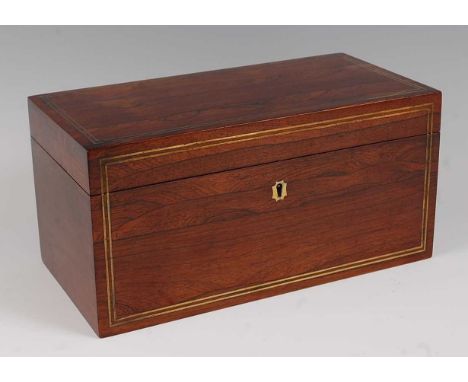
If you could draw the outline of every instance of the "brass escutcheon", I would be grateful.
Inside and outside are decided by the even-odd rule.
[[[284,199],[287,195],[287,183],[283,180],[279,181],[276,181],[275,185],[272,186],[272,190],[273,194],[272,197],[276,202]]]

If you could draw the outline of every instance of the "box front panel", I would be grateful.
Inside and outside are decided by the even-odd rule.
[[[419,136],[303,157],[116,192],[106,192],[103,197],[94,197],[93,203],[96,215],[101,206],[103,231],[94,234],[98,269],[105,270],[105,283],[101,280],[101,300],[107,303],[101,307],[101,323],[104,335],[125,331],[322,282],[430,256],[433,203],[429,200],[435,183],[431,179],[434,135]],[[105,166],[104,177],[113,170]]]

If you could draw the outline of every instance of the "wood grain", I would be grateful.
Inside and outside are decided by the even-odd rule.
[[[59,117],[66,120],[65,128],[77,137],[86,139],[84,146],[88,148],[98,145],[139,140],[150,137],[169,135],[190,131],[231,125],[323,110],[372,101],[433,92],[430,88],[344,54],[326,55],[178,76],[63,92],[39,96]]]
[[[100,337],[108,336],[286,292],[431,257],[433,244],[441,106],[441,92],[342,53],[294,60],[34,96],[28,98],[42,259]],[[272,199],[272,186],[281,179],[288,183],[288,196],[278,203]]]
[[[41,250],[42,259],[44,263],[94,330],[99,334],[98,323],[92,235],[90,197],[74,181],[33,139],[31,142],[33,158],[35,186]],[[47,298],[47,296],[37,296],[37,298]]]
[[[111,293],[115,299],[110,325],[104,317],[100,324],[104,335],[135,328],[165,321],[167,317],[183,317],[238,301],[245,301],[247,295],[235,291],[251,288],[248,299],[255,299],[274,290],[255,290],[255,286],[304,274],[340,267],[346,264],[358,264],[359,268],[344,269],[331,278],[382,268],[380,262],[361,267],[361,262],[385,255],[389,265],[403,261],[400,255],[414,259],[430,256],[433,201],[430,194],[434,192],[434,171],[430,169],[432,176],[431,184],[426,186],[428,140],[425,135],[405,139],[347,149],[259,166],[144,187],[110,194],[113,283]],[[280,178],[288,181],[288,195],[284,201],[276,202],[271,198],[271,185]],[[103,255],[103,231],[94,233],[95,251]],[[326,272],[308,281],[300,279],[293,284],[314,283],[329,276]],[[99,196],[93,198],[93,214],[101,215]],[[275,286],[274,292],[295,289],[292,284]],[[102,255],[96,265],[104,274],[106,266]],[[423,202],[427,196],[431,207],[424,213]]]
[[[88,193],[95,196],[101,192],[101,159],[138,152],[216,140],[303,125],[311,125],[337,119],[343,120],[352,117],[432,103],[435,119],[440,118],[440,92],[431,88],[344,54],[327,55],[214,71],[34,96],[29,99],[31,134],[81,186]],[[112,184],[115,190],[202,174],[204,170],[198,164],[212,158],[211,167],[207,166],[206,171],[215,172],[348,147],[423,134],[423,127],[410,121],[417,115],[400,115],[381,119],[367,124],[355,123],[341,124],[332,128],[308,130],[296,134],[215,147],[205,150],[161,157],[145,162],[145,168],[139,168],[140,163],[129,164]]]
[[[428,115],[432,112],[432,104],[423,104],[418,106],[392,109],[383,112],[365,113],[355,116],[314,122],[271,129],[266,131],[242,134],[234,137],[218,138],[202,141],[195,145],[175,146],[159,150],[146,150],[137,155],[133,154],[107,158],[102,161],[109,167],[108,176],[109,191],[122,190],[162,182],[283,160],[360,145],[425,134],[427,130]],[[92,184],[97,186],[98,182],[93,173]]]
[[[28,103],[31,137],[43,147],[64,170],[89,194],[90,190],[88,167],[88,155],[87,150],[76,141],[64,130],[56,123],[52,120],[48,114],[48,109],[45,105],[41,106],[34,103],[29,99]]]

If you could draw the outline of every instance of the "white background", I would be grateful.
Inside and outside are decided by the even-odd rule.
[[[468,28],[452,27],[188,27],[104,28],[88,27],[0,28],[0,182],[0,355],[352,355],[468,355],[468,146],[467,106]],[[40,93],[285,59],[333,52],[345,52],[442,90],[444,95],[434,257],[429,260],[353,278],[101,340],[96,337],[85,321],[40,261],[26,102],[26,96]]]

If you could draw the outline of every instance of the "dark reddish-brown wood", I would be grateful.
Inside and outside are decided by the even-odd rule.
[[[91,212],[89,196],[75,182],[36,142],[32,139],[32,150],[40,240],[42,258],[44,263],[73,301],[95,331],[98,332],[98,325],[93,247],[91,220]]]
[[[224,70],[34,96],[29,101],[42,255],[43,260],[100,336],[111,335],[305,287],[430,257],[432,250],[441,101],[441,92],[341,53],[335,54]],[[277,202],[272,199],[272,186],[281,179],[287,182],[288,197]]]

